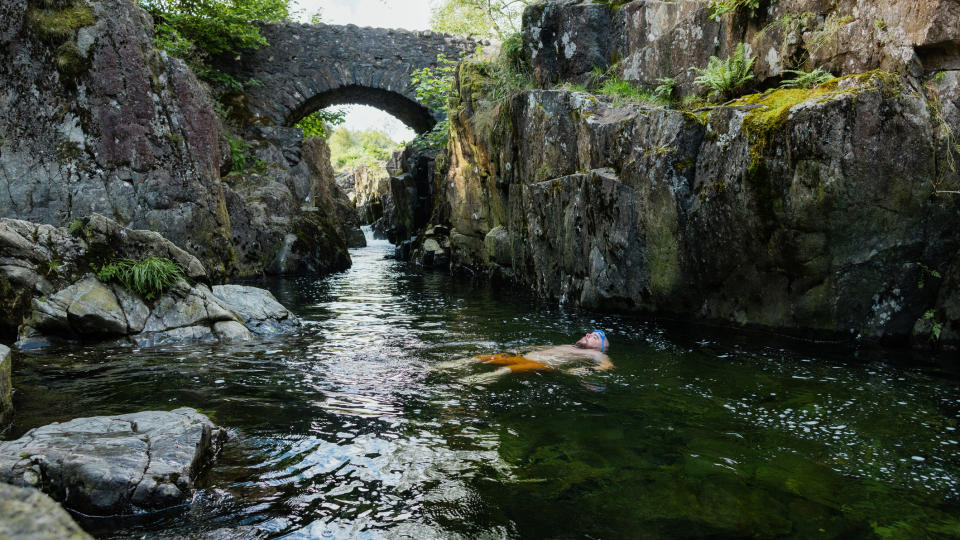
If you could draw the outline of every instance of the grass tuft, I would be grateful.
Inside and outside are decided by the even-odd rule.
[[[139,261],[135,261],[131,259],[117,259],[101,267],[97,274],[98,279],[106,283],[114,282],[122,285],[129,291],[139,295],[147,300],[152,300],[158,297],[179,281],[186,279],[182,269],[174,262],[166,258],[150,257]]]

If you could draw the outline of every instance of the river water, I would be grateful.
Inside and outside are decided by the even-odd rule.
[[[16,437],[31,427],[76,417],[188,406],[199,409],[233,434],[218,461],[201,477],[193,504],[164,514],[83,521],[89,530],[108,538],[685,538],[692,537],[903,538],[960,536],[960,377],[956,366],[939,366],[907,353],[860,350],[564,310],[507,287],[478,288],[443,274],[419,274],[385,257],[393,246],[374,240],[369,247],[353,251],[353,269],[325,279],[282,280],[263,284],[307,321],[300,336],[231,346],[210,345],[168,349],[96,348],[17,356],[15,373]],[[443,361],[540,345],[568,343],[597,326],[608,330],[615,370],[580,377],[558,373],[518,373],[481,387],[463,382],[488,366],[430,369]]]

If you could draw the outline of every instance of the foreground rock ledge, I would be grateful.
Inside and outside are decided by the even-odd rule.
[[[181,408],[169,412],[149,411],[117,416],[82,418],[33,429],[18,440],[0,443],[0,482],[39,488],[62,502],[66,508],[92,515],[114,515],[163,509],[187,502],[191,495],[194,481],[201,469],[216,456],[226,436],[225,431],[213,425],[207,417],[190,408]]]
[[[141,346],[160,346],[195,341],[213,341],[230,342],[250,339],[253,334],[273,334],[294,332],[300,325],[299,319],[284,307],[266,290],[237,286],[209,288],[210,276],[199,260],[155,232],[128,229],[104,216],[94,214],[76,222],[68,229],[10,219],[0,220],[0,334],[17,334],[21,350],[46,345],[53,339],[76,341],[121,340]],[[149,256],[166,258],[176,263],[187,277],[154,300],[141,297],[114,283],[103,283],[91,272],[116,259],[141,259]]]
[[[9,539],[54,540],[88,540],[93,539],[78,526],[67,512],[48,496],[33,488],[19,487],[0,483],[0,538]]]

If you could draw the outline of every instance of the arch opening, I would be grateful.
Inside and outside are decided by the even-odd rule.
[[[431,110],[399,93],[380,89],[353,85],[349,85],[323,92],[306,100],[288,116],[285,125],[294,126],[305,117],[315,112],[332,106],[353,104],[368,105],[381,110],[395,117],[419,134],[432,130],[438,119]]]

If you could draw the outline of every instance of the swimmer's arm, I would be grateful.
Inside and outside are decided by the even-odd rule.
[[[605,371],[615,368],[613,364],[605,354],[600,354],[595,360],[598,362],[594,365],[590,366],[584,366],[568,370],[564,370],[564,372],[571,375],[580,376],[588,375],[594,372]]]
[[[595,371],[606,371],[614,368],[614,366],[607,355],[602,354],[598,361],[597,365],[590,367]]]

